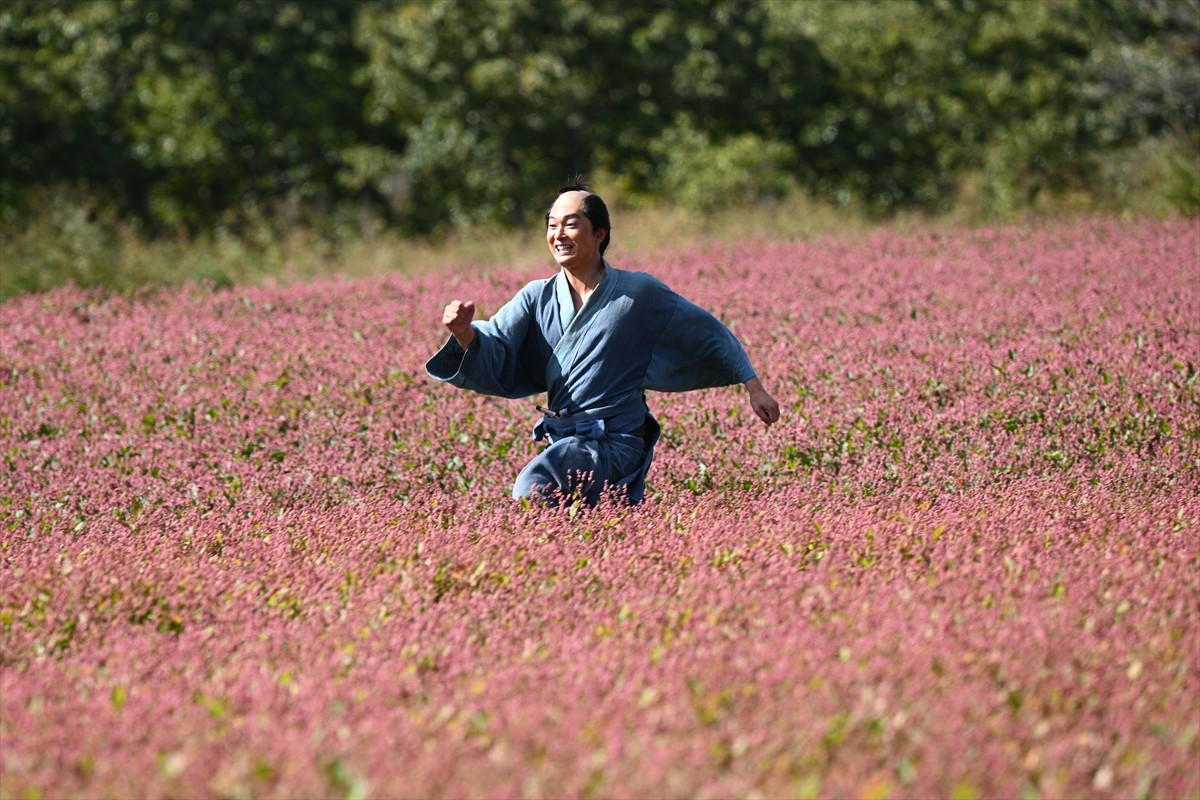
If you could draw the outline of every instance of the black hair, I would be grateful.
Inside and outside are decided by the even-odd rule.
[[[582,212],[592,225],[594,230],[605,230],[605,236],[599,247],[600,256],[603,256],[611,240],[611,222],[609,210],[601,197],[593,192],[580,175],[575,177],[558,190],[558,196],[568,192],[581,191],[587,193],[583,200]],[[548,224],[549,216],[549,210],[545,216]]]

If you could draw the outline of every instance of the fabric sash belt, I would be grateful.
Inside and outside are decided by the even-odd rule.
[[[639,396],[626,403],[570,413],[546,413],[538,420],[533,429],[533,439],[539,441],[548,437],[553,441],[570,436],[599,441],[604,439],[610,434],[638,435],[640,429],[644,430],[645,422],[648,412],[643,398]]]

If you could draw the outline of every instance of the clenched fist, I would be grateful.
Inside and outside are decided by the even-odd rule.
[[[468,349],[475,338],[475,332],[470,324],[475,314],[475,304],[471,301],[464,301],[454,300],[445,307],[442,319],[444,325],[464,349]]]

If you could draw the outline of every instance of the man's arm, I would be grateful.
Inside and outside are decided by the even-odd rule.
[[[489,395],[512,398],[526,397],[545,390],[543,368],[532,362],[522,351],[530,325],[534,324],[534,285],[530,284],[496,312],[490,320],[483,322],[473,321],[477,310],[474,302],[455,300],[444,307],[441,323],[451,335],[438,351],[426,363],[426,372],[434,379],[447,382],[457,387]]]

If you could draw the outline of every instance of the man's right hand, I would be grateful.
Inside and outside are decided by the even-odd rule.
[[[443,315],[442,322],[464,350],[470,347],[474,340],[476,335],[471,323],[475,312],[475,304],[471,301],[464,301],[454,300],[446,306]]]

